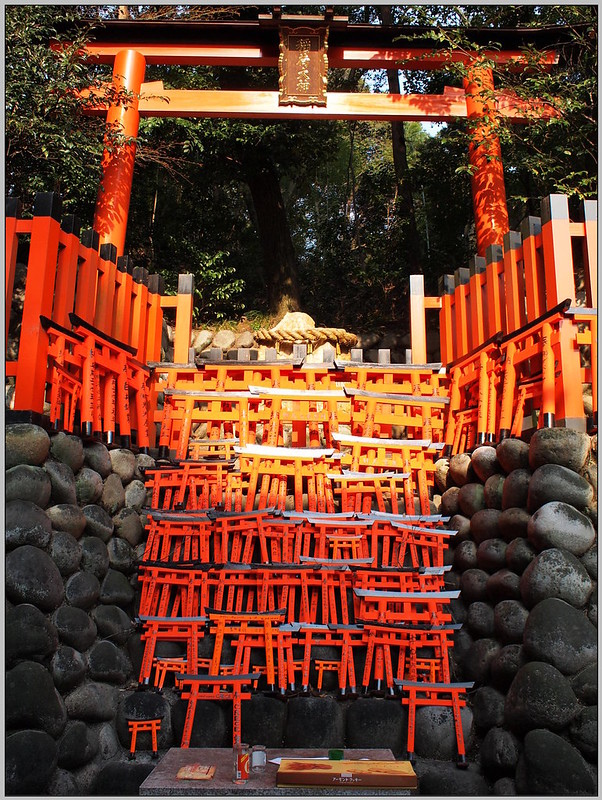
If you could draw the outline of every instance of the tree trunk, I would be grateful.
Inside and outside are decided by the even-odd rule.
[[[296,258],[278,176],[274,165],[269,157],[256,152],[253,157],[243,163],[243,172],[251,193],[264,263],[264,274],[270,311],[280,316],[289,311],[299,311],[300,305]]]
[[[401,215],[404,223],[403,227],[407,261],[412,272],[422,272],[421,261],[421,245],[416,223],[410,172],[407,159],[407,151],[405,139],[404,122],[391,122],[393,159],[397,185],[397,213]],[[400,94],[400,89],[398,69],[388,69],[387,73],[389,92],[393,94]],[[392,24],[392,6],[380,6],[379,10],[382,23],[388,25]]]

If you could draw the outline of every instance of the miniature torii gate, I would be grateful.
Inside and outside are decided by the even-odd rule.
[[[98,106],[97,113],[107,113],[107,124],[117,124],[128,139],[137,137],[140,116],[261,118],[266,119],[356,119],[390,121],[400,120],[445,122],[464,117],[474,121],[469,154],[478,254],[483,256],[488,245],[499,244],[509,228],[500,144],[495,132],[496,118],[505,117],[516,123],[526,123],[535,116],[554,116],[554,110],[542,102],[527,103],[508,93],[495,93],[491,61],[521,71],[531,63],[520,46],[532,43],[542,51],[540,64],[547,68],[558,62],[548,29],[468,30],[479,49],[474,52],[440,49],[428,37],[428,28],[347,24],[347,17],[335,16],[331,7],[323,16],[284,16],[277,10],[254,21],[164,22],[122,20],[104,22],[87,48],[88,59],[113,65],[113,86],[133,93],[129,105]],[[446,87],[442,95],[342,93],[327,92],[327,67],[371,69],[437,70],[454,61],[464,63],[468,68],[463,89]],[[144,83],[146,64],[279,67],[279,91],[177,90],[164,89],[162,82]],[[134,167],[135,143],[104,151],[102,191],[98,195],[94,226],[102,242],[115,244],[119,256],[123,253]],[[490,44],[493,36],[502,47]],[[411,44],[397,44],[401,37]]]

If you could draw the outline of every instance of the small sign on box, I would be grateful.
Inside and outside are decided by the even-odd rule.
[[[295,786],[299,787],[308,786],[326,787],[343,786],[351,788],[374,787],[382,787],[417,788],[417,778],[410,761],[380,761],[358,760],[325,761],[282,759],[277,775],[277,787]]]

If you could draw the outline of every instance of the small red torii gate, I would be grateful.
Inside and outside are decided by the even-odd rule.
[[[86,48],[87,59],[113,65],[113,85],[134,95],[129,105],[99,105],[92,113],[106,114],[107,124],[117,126],[129,140],[137,136],[140,116],[261,118],[266,119],[356,119],[390,121],[403,120],[445,122],[464,117],[474,121],[469,154],[478,254],[483,256],[488,245],[500,244],[509,227],[499,139],[495,132],[496,120],[501,116],[521,124],[536,116],[552,117],[557,112],[544,102],[527,103],[508,93],[495,93],[491,61],[521,71],[531,63],[520,46],[531,43],[541,49],[541,66],[549,68],[559,60],[551,44],[549,29],[469,30],[470,36],[480,48],[474,52],[440,49],[428,39],[428,28],[348,24],[346,17],[334,16],[331,8],[322,16],[281,15],[277,10],[254,21],[163,22],[124,20],[104,22]],[[326,91],[327,67],[342,68],[428,70],[441,68],[452,62],[461,62],[468,67],[463,89],[445,87],[443,95],[332,93]],[[146,64],[280,67],[280,91],[166,90],[161,82],[144,83]],[[94,225],[102,242],[115,244],[119,256],[123,253],[134,168],[135,144],[129,143],[115,149],[106,148],[103,158],[103,179],[97,202]],[[312,78],[311,92],[299,92],[292,99],[283,88],[289,72],[297,82],[297,90]],[[409,45],[397,44],[401,37],[413,40]],[[310,74],[299,77],[307,64]],[[502,47],[491,44],[494,35]]]

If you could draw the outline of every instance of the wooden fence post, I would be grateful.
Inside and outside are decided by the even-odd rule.
[[[470,348],[474,349],[480,346],[485,340],[485,318],[484,295],[484,285],[486,262],[485,258],[480,256],[475,256],[469,260],[469,269],[470,277],[469,281],[470,291],[470,321],[471,333]]]
[[[575,304],[575,281],[574,276],[568,200],[564,195],[553,194],[543,198],[541,207],[542,229],[542,240],[545,275],[546,298],[547,310],[551,309],[566,299],[570,299]]]
[[[425,364],[427,361],[426,330],[424,284],[424,276],[420,274],[416,275],[410,275],[410,323],[411,351],[412,355],[411,360],[411,364]]]
[[[438,286],[438,290],[441,297],[441,308],[439,317],[441,361],[445,365],[454,360],[456,353],[452,307],[454,299],[454,291],[455,285],[453,275],[448,274],[439,277]]]
[[[526,323],[525,304],[525,283],[522,262],[522,242],[520,232],[510,231],[505,234],[503,239],[504,255],[505,306],[506,312],[506,331],[511,332],[516,331]]]
[[[180,274],[178,277],[178,288],[174,345],[174,363],[189,363],[189,353],[192,329],[192,321],[194,290],[194,276],[191,274]]]
[[[108,242],[100,245],[100,263],[101,271],[98,278],[97,298],[93,325],[107,335],[111,335],[113,316],[113,307],[115,294],[117,262],[117,248]]]
[[[535,320],[545,312],[545,276],[541,244],[541,219],[533,216],[528,216],[521,222],[520,229],[522,241],[527,315],[527,319],[530,323]]]
[[[160,361],[161,351],[162,329],[163,316],[161,308],[161,296],[164,290],[164,280],[162,276],[158,274],[149,275],[149,306],[147,335],[146,360],[151,362]]]
[[[499,245],[490,245],[486,251],[486,287],[487,309],[487,328],[486,335],[488,339],[501,331],[505,333],[505,316],[502,312],[501,298],[503,293],[503,248]]]
[[[111,335],[120,342],[129,345],[131,336],[131,318],[133,294],[133,268],[131,260],[128,256],[121,256],[117,258],[116,271],[116,285],[112,329]]]
[[[455,317],[456,339],[457,352],[456,357],[465,356],[469,351],[469,340],[470,335],[469,328],[469,316],[468,312],[469,306],[468,296],[470,273],[469,269],[465,268],[459,268],[454,271],[455,289]]]
[[[69,327],[69,315],[74,309],[75,292],[79,257],[79,237],[80,227],[79,220],[73,215],[68,215],[62,220],[54,298],[54,302],[52,318],[54,322],[65,327]]]
[[[57,193],[37,193],[35,200],[27,273],[14,398],[14,409],[31,411],[35,413],[43,413],[49,339],[40,321],[41,316],[51,317],[59,243],[61,203]]]
[[[586,292],[587,303],[589,307],[593,308],[597,307],[597,202],[593,200],[585,200],[583,206],[585,231],[584,254]]]
[[[6,272],[5,277],[5,341],[8,340],[10,317],[10,312],[14,287],[14,283],[18,248],[17,221],[21,216],[22,206],[19,199],[10,197],[6,199],[5,217],[5,268]]]
[[[80,253],[79,257],[80,263],[78,273],[75,304],[75,314],[82,319],[90,324],[94,322],[94,311],[96,303],[97,292],[99,236],[97,232],[92,229],[88,229],[82,232],[80,239]]]

